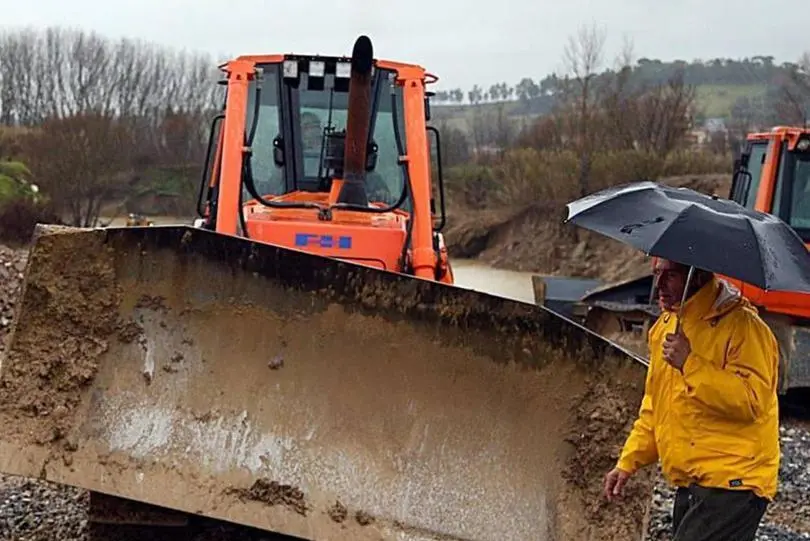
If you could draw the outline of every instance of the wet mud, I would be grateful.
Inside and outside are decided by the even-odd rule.
[[[18,436],[28,442],[43,444],[62,441],[72,425],[74,411],[80,401],[80,394],[93,380],[100,360],[109,349],[109,342],[119,330],[126,330],[119,320],[116,308],[121,298],[111,254],[98,239],[79,239],[69,234],[55,234],[40,238],[41,248],[30,255],[23,290],[26,301],[25,310],[19,311],[9,339],[15,344],[8,351],[0,381],[0,424],[6,434]],[[69,450],[73,444],[66,441],[64,447]],[[89,249],[94,257],[86,257]]]
[[[336,501],[334,505],[328,509],[328,513],[331,519],[338,523],[341,523],[345,521],[348,515],[348,511],[345,505],[343,505],[340,501]]]
[[[2,359],[5,353],[7,339],[16,317],[15,305],[23,280],[28,255],[26,248],[14,248],[0,245],[0,370],[2,366]]]
[[[249,489],[232,489],[232,493],[243,499],[261,502],[271,506],[278,505],[282,505],[292,509],[296,512],[305,516],[310,509],[307,503],[303,492],[300,488],[283,484],[265,479],[257,479]]]
[[[653,471],[641,470],[629,481],[620,500],[610,503],[604,498],[602,480],[607,472],[615,466],[616,459],[637,414],[640,393],[643,388],[641,383],[629,383],[617,374],[605,374],[600,378],[590,378],[586,390],[573,401],[576,416],[567,438],[574,450],[567,460],[563,476],[568,488],[561,496],[561,501],[572,504],[559,511],[563,519],[561,539],[620,540],[640,540],[645,529],[645,520],[650,504],[654,484]]]

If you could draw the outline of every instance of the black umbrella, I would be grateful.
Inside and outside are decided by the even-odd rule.
[[[569,203],[566,221],[615,239],[652,255],[741,280],[763,289],[810,293],[810,254],[798,234],[778,217],[746,208],[733,201],[703,194],[690,189],[669,187],[645,181],[603,190]]]

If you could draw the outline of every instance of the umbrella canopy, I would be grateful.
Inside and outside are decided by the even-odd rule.
[[[569,203],[566,221],[622,242],[652,255],[741,280],[767,290],[810,292],[810,254],[798,234],[778,217],[746,208],[733,201],[703,194],[690,189],[669,187],[644,181],[603,190]]]

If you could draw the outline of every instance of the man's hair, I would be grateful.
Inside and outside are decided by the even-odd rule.
[[[686,297],[690,297],[702,288],[707,284],[710,283],[714,276],[712,272],[696,267],[695,267],[689,287],[689,291]],[[679,263],[676,264],[683,269],[684,273],[688,276],[689,266]]]
[[[693,273],[693,281],[698,282],[705,283],[709,281],[713,277],[713,273],[709,271],[702,269],[696,266]],[[688,273],[690,266],[679,262],[673,261],[671,262],[677,269],[681,271],[685,274],[689,274]]]
[[[709,283],[710,283],[714,276],[712,272],[696,267],[695,267],[689,287],[687,295],[687,299],[693,295],[704,286]],[[669,260],[673,267],[679,271],[684,273],[685,276],[688,276],[689,266],[680,262]]]
[[[708,283],[713,279],[714,275],[712,272],[707,271],[703,269],[695,268],[695,272],[693,274],[693,282],[698,289]]]

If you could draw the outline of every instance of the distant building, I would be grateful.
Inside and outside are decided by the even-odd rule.
[[[726,125],[725,119],[721,118],[709,118],[704,122],[702,126],[689,131],[687,135],[687,142],[690,147],[695,150],[700,150],[704,149],[715,141],[727,139],[729,131]]]
[[[691,131],[686,135],[686,140],[688,144],[692,149],[697,150],[701,149],[708,141],[708,132],[704,129],[696,129]]]
[[[708,118],[704,123],[703,129],[707,132],[710,133],[722,132],[725,133],[728,131],[726,125],[725,119],[717,117],[718,118]]]

